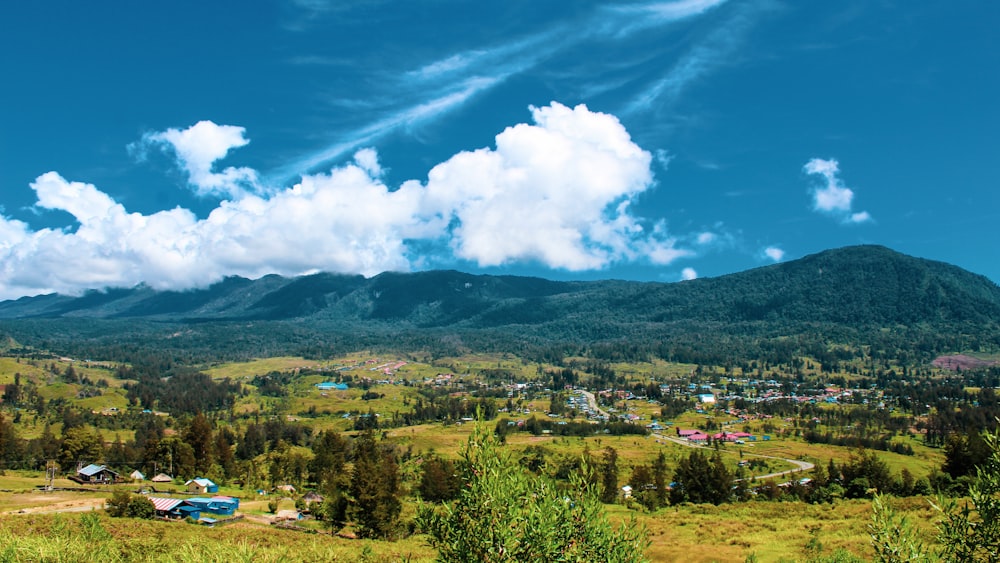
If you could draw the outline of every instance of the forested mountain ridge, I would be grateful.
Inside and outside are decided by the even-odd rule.
[[[834,339],[880,330],[912,331],[955,339],[954,347],[1000,346],[1000,287],[988,279],[949,264],[907,256],[881,246],[856,246],[825,251],[799,259],[724,276],[672,283],[618,281],[562,282],[530,277],[475,275],[452,271],[381,274],[372,278],[324,273],[293,278],[272,275],[255,280],[228,278],[205,289],[186,291],[155,291],[146,286],[90,292],[78,297],[50,295],[0,302],[1,329],[41,335],[48,330],[86,332],[76,320],[105,320],[104,331],[115,332],[115,326],[195,326],[219,336],[211,327],[241,323],[247,331],[271,332],[254,338],[284,338],[304,342],[323,332],[327,341],[364,343],[365,334],[378,342],[386,333],[418,335],[417,340],[457,334],[471,347],[478,337],[494,342],[515,341],[544,346],[559,342],[583,345],[622,340],[648,348],[666,340],[687,342],[693,335],[726,334],[750,338],[779,338],[810,332]],[[948,348],[953,345],[933,344],[930,348]]]

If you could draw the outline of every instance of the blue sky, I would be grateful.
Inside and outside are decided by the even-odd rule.
[[[444,268],[565,279],[616,278],[661,281],[718,276],[842,246],[879,243],[908,254],[950,262],[1000,282],[1000,166],[1000,33],[1000,4],[993,2],[799,2],[758,0],[419,2],[289,0],[282,2],[6,3],[0,10],[4,84],[0,95],[0,299],[144,283],[167,290],[204,286],[228,276],[296,275],[321,271],[364,273]]]

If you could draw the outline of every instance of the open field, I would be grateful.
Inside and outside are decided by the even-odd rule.
[[[608,506],[610,521],[618,523],[633,517],[646,528],[651,542],[647,554],[651,561],[684,561],[689,563],[742,562],[752,553],[762,562],[802,561],[844,550],[866,558],[872,555],[866,528],[872,510],[868,501],[858,500],[815,505],[793,502],[754,502],[732,505],[684,505],[662,509],[651,514],[618,505]],[[239,560],[276,561],[293,551],[299,561],[378,561],[408,559],[415,562],[432,561],[435,554],[420,534],[392,542],[373,542],[329,536],[321,526],[306,525],[320,534],[274,529],[266,524],[265,502],[247,500],[240,510],[250,516],[247,520],[214,529],[174,522],[144,521],[100,517],[101,524],[111,535],[96,548],[113,548],[127,561],[175,560],[193,562],[193,555],[228,552]],[[103,500],[85,493],[52,493],[47,495],[24,493],[24,514],[0,514],[0,553],[27,535],[46,539],[72,554],[76,548],[68,534],[80,525],[80,513],[47,514],[25,505],[52,506],[62,510],[88,510]],[[928,540],[932,539],[935,513],[923,497],[893,501],[896,506],[913,520]],[[32,548],[26,540],[19,545],[29,553]],[[286,499],[278,508],[291,508],[291,501]],[[413,506],[409,505],[406,518],[412,518]]]

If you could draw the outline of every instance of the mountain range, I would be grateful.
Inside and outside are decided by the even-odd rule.
[[[831,333],[898,330],[971,336],[971,346],[993,346],[1000,337],[1000,287],[987,278],[945,263],[908,256],[881,246],[855,246],[830,250],[798,259],[724,276],[669,283],[610,280],[562,282],[530,277],[479,275],[450,271],[381,274],[371,278],[325,273],[289,278],[272,275],[253,280],[233,276],[202,290],[158,291],[144,285],[129,289],[94,290],[79,296],[45,295],[0,302],[0,330],[28,321],[36,333],[45,321],[59,320],[62,327],[76,320],[185,325],[279,322],[309,332],[371,332],[417,331],[503,334],[504,338],[585,343],[622,339],[666,339],[691,331],[778,337],[819,330]]]

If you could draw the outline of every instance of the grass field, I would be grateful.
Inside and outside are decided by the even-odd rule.
[[[824,504],[754,502],[732,505],[684,505],[666,508],[651,514],[616,505],[607,507],[610,520],[616,524],[634,517],[647,531],[651,543],[646,553],[651,561],[683,561],[687,563],[742,562],[752,553],[762,562],[805,561],[843,550],[868,559],[872,554],[866,527],[872,510],[869,501],[855,500]],[[110,519],[98,510],[101,526],[109,535],[91,541],[93,553],[114,553],[110,561],[282,561],[293,554],[296,561],[432,561],[436,554],[419,534],[392,542],[354,540],[329,535],[320,525],[304,526],[320,534],[274,529],[254,518],[214,529],[180,523]],[[88,537],[81,529],[81,513],[39,514],[8,514],[0,515],[0,556],[15,548],[23,560],[40,560],[32,556],[62,550],[63,557],[45,560],[68,561],[86,551],[74,541]],[[933,539],[935,513],[925,499],[914,498],[894,501],[898,509],[908,515],[929,541]],[[45,498],[66,508],[84,507],[98,496],[73,493],[74,499],[60,493]],[[265,516],[265,501],[244,501],[240,512]],[[42,495],[22,493],[26,503]],[[413,504],[406,508],[405,518],[412,518]],[[278,508],[291,508],[291,501],[285,501]],[[10,499],[1,496],[6,507]]]

